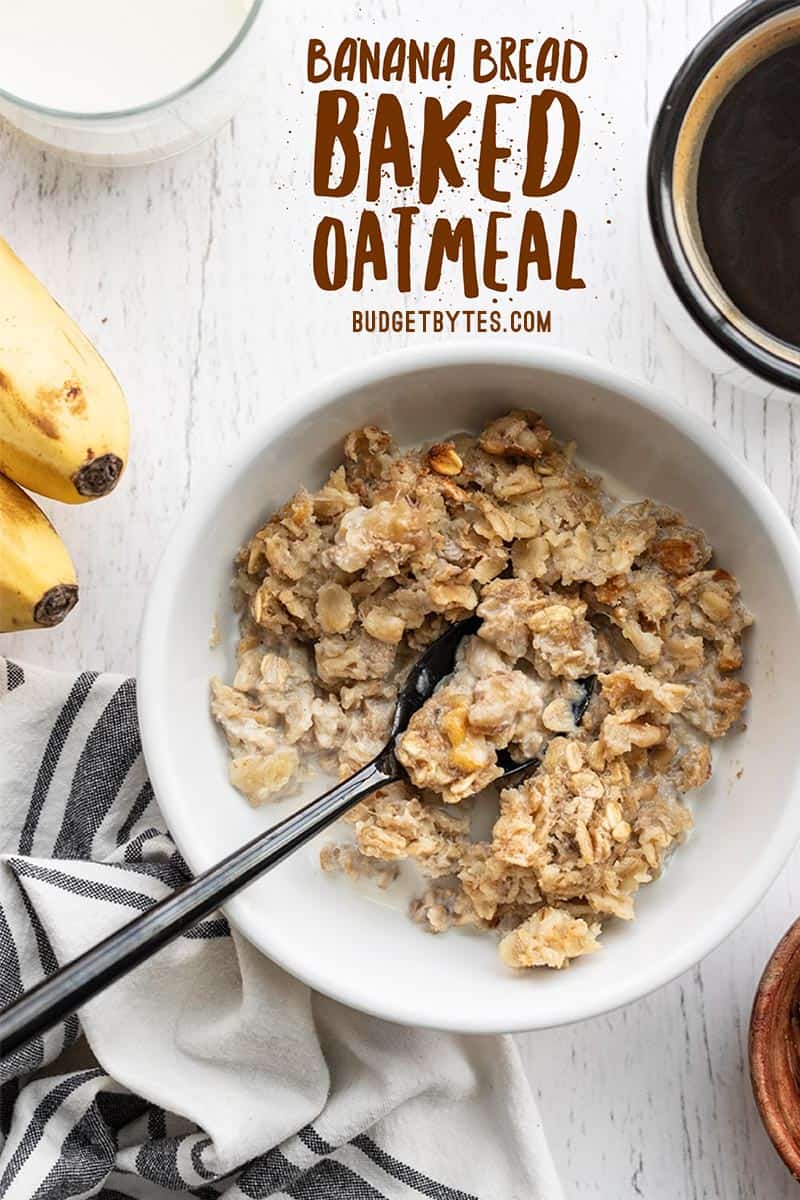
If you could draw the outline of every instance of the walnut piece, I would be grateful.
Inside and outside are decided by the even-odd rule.
[[[436,473],[443,476],[450,477],[459,475],[463,469],[463,463],[452,442],[435,443],[429,450],[427,456],[428,465]]]

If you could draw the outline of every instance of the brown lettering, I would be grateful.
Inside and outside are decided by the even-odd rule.
[[[560,47],[557,39],[551,37],[544,40],[538,53],[536,74],[539,81],[547,79],[555,81],[558,74]]]
[[[419,208],[414,206],[392,208],[392,213],[398,216],[397,254],[398,288],[401,293],[408,293],[411,289],[411,240],[413,221],[414,216],[419,213]]]
[[[311,38],[308,44],[307,69],[307,77],[310,82],[319,82],[325,80],[330,75],[331,65],[325,53],[325,44],[322,39]],[[317,64],[321,64],[318,69]]]
[[[572,39],[567,39],[564,46],[563,68],[562,77],[566,83],[576,83],[583,79],[586,72],[588,61],[588,51],[586,45]],[[578,63],[573,67],[572,61],[574,51]]]
[[[485,286],[491,290],[503,292],[507,290],[507,284],[497,279],[497,263],[509,257],[508,252],[499,250],[497,244],[497,222],[501,219],[510,219],[512,214],[494,211],[489,214],[487,225],[486,238],[483,266],[483,281]]]
[[[538,278],[543,281],[552,279],[552,273],[547,236],[541,214],[534,210],[528,210],[524,218],[520,246],[516,287],[519,293],[527,289],[529,277],[529,270],[532,265],[536,265]]]
[[[357,98],[351,93],[341,90],[320,91],[318,103],[314,164],[314,191],[316,195],[340,197],[347,195],[355,188],[358,179],[360,166],[360,154],[355,132],[358,120],[359,107]],[[339,184],[332,184],[333,159],[337,142],[345,159]],[[343,102],[344,109],[340,116],[340,106]]]
[[[510,201],[510,190],[497,190],[495,183],[495,171],[496,163],[511,157],[511,147],[497,147],[497,121],[496,117],[497,107],[501,104],[515,103],[515,97],[496,95],[488,95],[486,103],[482,127],[478,171],[478,186],[480,192],[485,198],[501,202]]]
[[[424,134],[421,151],[420,174],[420,201],[424,204],[432,203],[438,193],[440,175],[453,187],[462,187],[464,181],[460,173],[448,138],[471,111],[471,102],[461,101],[445,116],[439,99],[427,96],[424,109]]]
[[[387,280],[388,274],[385,250],[378,215],[373,210],[364,210],[361,215],[358,228],[354,253],[353,280],[353,291],[361,291],[364,283],[364,272],[367,265],[371,266],[375,281]]]
[[[442,275],[444,256],[455,263],[462,256],[462,264],[465,295],[470,298],[478,296],[478,285],[473,224],[470,219],[463,217],[452,228],[447,218],[440,218],[435,222],[432,234],[425,279],[425,289],[429,291],[438,288]]]
[[[500,40],[499,67],[501,80],[516,80],[517,76],[513,60],[513,56],[516,50],[517,42],[515,38],[503,36]]]
[[[487,39],[480,38],[475,40],[473,54],[473,76],[476,82],[487,82],[493,79],[497,70],[497,65],[491,53],[491,42]],[[486,68],[484,74],[484,64],[488,64]]]
[[[337,218],[325,217],[320,222],[316,232],[313,251],[313,263],[315,280],[321,289],[329,291],[341,289],[345,284],[347,276],[347,248],[343,222]],[[333,269],[331,272],[329,264],[331,235],[333,235]]]
[[[565,187],[573,170],[579,144],[580,118],[577,108],[571,98],[560,92],[545,88],[540,94],[532,98],[531,103],[527,148],[527,164],[522,189],[524,195],[540,197],[551,195]],[[548,114],[551,107],[556,101],[561,108],[564,125],[561,151],[557,165],[549,182],[544,182],[545,160],[548,148]]]
[[[556,287],[560,290],[584,289],[586,285],[582,278],[574,276],[574,256],[577,228],[577,220],[575,212],[571,210],[565,210],[563,217],[556,272]]]
[[[380,195],[383,167],[390,164],[393,168],[395,182],[398,187],[410,187],[414,180],[410,154],[410,150],[402,106],[397,96],[385,92],[378,97],[371,141],[367,176],[366,197],[369,202],[377,201]]]

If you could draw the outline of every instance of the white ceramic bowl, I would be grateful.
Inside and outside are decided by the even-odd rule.
[[[374,903],[347,880],[322,874],[313,849],[303,849],[225,906],[231,922],[253,943],[297,977],[342,1002],[395,1021],[469,1032],[531,1030],[593,1016],[641,997],[692,966],[736,927],[771,884],[800,834],[800,740],[796,731],[797,700],[793,661],[800,638],[800,556],[791,526],[769,491],[722,445],[712,429],[652,391],[598,363],[575,356],[492,343],[401,351],[347,371],[253,434],[238,464],[195,496],[164,557],[150,597],[142,634],[139,682],[139,709],[145,754],[157,796],[180,849],[194,871],[202,871],[282,815],[286,805],[253,810],[226,780],[226,748],[208,713],[208,681],[211,674],[231,675],[235,629],[229,593],[232,554],[300,483],[316,486],[339,459],[343,434],[365,423],[383,425],[404,445],[472,428],[514,406],[539,409],[562,437],[576,436],[582,458],[639,492],[676,506],[707,531],[722,563],[737,575],[758,622],[747,641],[747,676],[754,693],[746,730],[716,746],[714,780],[696,797],[696,827],[658,882],[639,892],[636,922],[608,925],[602,952],[559,972],[512,973],[499,962],[494,938],[456,930],[437,937],[422,932],[396,907]],[[223,637],[217,649],[208,645],[215,617]]]

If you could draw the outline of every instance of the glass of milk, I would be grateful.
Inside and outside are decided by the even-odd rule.
[[[106,166],[149,162],[178,153],[215,133],[230,117],[263,70],[266,57],[265,7],[262,0],[0,0],[0,114],[36,142],[69,158]]]

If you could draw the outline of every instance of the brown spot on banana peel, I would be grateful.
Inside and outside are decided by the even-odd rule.
[[[79,381],[73,377],[66,380],[60,388],[39,388],[36,393],[36,401],[41,408],[57,415],[65,409],[73,416],[81,416],[85,415],[87,407],[84,391]],[[35,419],[34,413],[30,412],[31,418]],[[44,421],[49,419],[43,416]]]
[[[33,618],[37,625],[45,628],[55,626],[61,623],[78,602],[78,588],[76,584],[58,584],[46,591],[34,607]]]
[[[59,436],[59,432],[55,422],[43,414],[28,409],[27,412],[28,419],[47,437],[53,440],[58,440]]]
[[[26,424],[32,424],[42,432],[46,437],[57,440],[59,436],[59,430],[54,420],[45,413],[29,407],[19,394],[11,380],[6,373],[0,371],[0,388],[13,403],[18,411],[16,419],[9,412],[8,417],[15,428],[22,428]],[[41,400],[42,392],[37,393],[37,399]]]
[[[99,498],[111,492],[117,484],[124,468],[123,460],[117,455],[108,453],[95,458],[90,448],[87,460],[70,478],[78,494],[88,498]]]
[[[70,381],[65,386],[65,391],[64,395],[68,406],[73,414],[78,415],[85,413],[86,409],[86,399],[81,385],[75,381]]]

